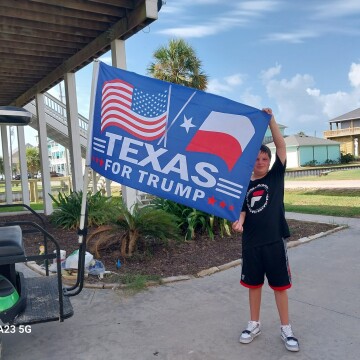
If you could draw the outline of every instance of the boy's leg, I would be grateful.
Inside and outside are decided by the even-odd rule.
[[[280,319],[281,325],[288,325],[289,323],[289,318],[288,301],[288,297],[287,290],[284,290],[280,291],[274,290],[275,299]]]
[[[249,294],[250,316],[250,320],[246,329],[241,333],[239,341],[240,343],[247,344],[253,341],[255,337],[261,334],[260,323],[259,319],[260,317],[260,306],[261,302],[262,286],[257,288],[249,288]]]
[[[250,317],[252,321],[256,321],[258,322],[260,318],[260,310],[262,291],[262,287],[258,287],[260,288],[249,288],[249,295],[250,313]]]
[[[261,334],[261,327],[259,319],[260,315],[260,309],[262,289],[264,281],[264,273],[261,262],[258,261],[261,259],[261,254],[259,254],[258,250],[253,248],[249,249],[243,249],[243,259],[241,279],[240,283],[244,286],[248,288],[249,294],[250,320],[245,330],[241,334],[239,339],[240,343],[247,344],[253,341],[255,337]]]
[[[278,309],[281,325],[281,337],[285,344],[286,349],[290,351],[295,352],[299,351],[299,342],[294,336],[291,326],[289,322],[288,299],[287,290],[279,291],[274,290],[275,297],[276,303]]]

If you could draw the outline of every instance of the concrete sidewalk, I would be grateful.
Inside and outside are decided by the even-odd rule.
[[[4,359],[29,360],[55,359],[88,360],[110,359],[129,360],[233,360],[242,359],[267,360],[304,359],[308,360],[359,359],[360,307],[360,280],[359,241],[360,219],[349,219],[288,213],[288,218],[349,225],[347,229],[339,231],[289,250],[289,258],[293,276],[293,288],[289,291],[290,311],[294,331],[300,342],[301,349],[300,353],[291,353],[286,350],[279,336],[279,322],[272,290],[264,285],[262,311],[262,334],[249,345],[238,344],[238,338],[248,320],[248,291],[239,285],[240,266],[207,277],[156,287],[133,296],[126,296],[121,291],[85,289],[80,295],[72,299],[75,315],[64,322],[33,325],[30,334],[3,334]]]
[[[329,189],[333,188],[342,189],[347,188],[356,189],[360,189],[360,180],[319,180],[315,181],[297,180],[285,179],[285,189]]]

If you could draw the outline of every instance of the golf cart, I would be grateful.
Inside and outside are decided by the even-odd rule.
[[[70,287],[64,287],[62,283],[60,255],[60,247],[56,240],[46,231],[44,222],[41,216],[25,204],[3,204],[0,208],[21,207],[25,208],[33,214],[36,221],[26,221],[6,222],[6,216],[0,217],[0,321],[0,358],[1,356],[1,335],[6,332],[13,333],[17,328],[19,332],[25,332],[33,324],[52,321],[57,321],[61,322],[73,315],[73,309],[69,298],[80,293],[83,287],[84,275],[85,247],[85,241],[80,241],[85,234],[84,230],[79,230],[79,251],[78,274],[76,283]],[[32,115],[22,108],[1,106],[0,111],[0,125],[23,126],[29,123]],[[46,276],[26,277],[15,265],[19,263],[25,263],[30,261],[38,261],[44,264]],[[27,254],[24,248],[23,235],[29,236],[38,232],[43,240],[43,251],[41,255],[37,254]],[[56,276],[49,276],[49,261],[56,259],[56,265],[57,269]],[[56,249],[53,253],[49,251],[49,247]]]

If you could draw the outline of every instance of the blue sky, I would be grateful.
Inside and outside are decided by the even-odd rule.
[[[305,0],[301,1],[279,0],[226,1],[222,0],[167,0],[160,11],[158,20],[126,41],[127,70],[147,76],[146,69],[152,59],[153,51],[174,38],[183,38],[192,46],[203,63],[203,69],[209,77],[208,91],[257,108],[272,107],[278,122],[286,126],[285,134],[289,135],[304,131],[307,135],[322,137],[323,131],[329,129],[328,120],[360,107],[360,0]],[[91,64],[76,74],[79,112],[86,116],[88,115],[92,70]],[[106,62],[110,62],[110,55],[106,53],[101,59]],[[56,94],[59,90],[55,87],[52,92]]]

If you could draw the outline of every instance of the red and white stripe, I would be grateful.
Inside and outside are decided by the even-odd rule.
[[[102,91],[101,122],[101,131],[103,131],[110,126],[116,126],[124,130],[138,138],[145,140],[153,140],[159,138],[165,133],[167,121],[167,116],[166,112],[156,117],[150,118],[138,114],[131,110],[133,92],[134,86],[119,79],[114,80],[105,82]]]

